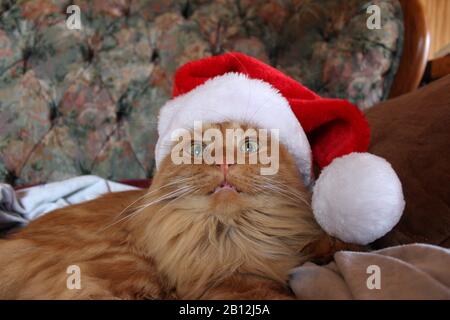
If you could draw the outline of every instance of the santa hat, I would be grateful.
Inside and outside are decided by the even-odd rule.
[[[159,138],[155,152],[157,166],[171,151],[171,134],[179,128],[191,129],[195,121],[214,123],[233,121],[250,123],[264,129],[279,129],[279,139],[294,157],[305,184],[313,187],[312,207],[316,220],[327,233],[349,243],[367,244],[386,234],[399,220],[405,205],[400,181],[389,163],[380,157],[366,153],[369,143],[370,132],[367,121],[359,109],[346,100],[323,98],[274,68],[251,57],[238,53],[228,53],[223,55],[211,57],[188,63],[177,70],[174,81],[173,98],[161,108],[158,127]],[[313,161],[323,170],[314,184],[312,169]]]

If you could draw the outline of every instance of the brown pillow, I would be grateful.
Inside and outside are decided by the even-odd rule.
[[[398,174],[403,186],[406,203],[405,211],[398,225],[390,232],[374,244],[377,248],[414,242],[421,242],[450,247],[450,75],[411,93],[379,104],[368,111],[367,116],[372,132],[370,152],[385,158],[390,162]]]

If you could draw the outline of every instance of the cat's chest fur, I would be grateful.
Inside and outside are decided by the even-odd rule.
[[[289,270],[299,264],[301,260],[300,252],[304,243],[297,235],[298,231],[302,224],[301,220],[285,223],[271,211],[286,210],[299,210],[295,208],[271,207],[266,206],[245,210],[234,222],[225,223],[207,211],[202,211],[201,207],[196,208],[197,213],[175,210],[169,213],[147,213],[155,215],[151,218],[143,214],[142,221],[138,218],[134,222],[133,239],[138,251],[143,252],[155,261],[158,271],[162,273],[167,280],[169,287],[173,287],[180,297],[190,299],[202,297],[206,289],[214,286],[237,274],[250,274],[267,278],[282,284],[286,282]]]

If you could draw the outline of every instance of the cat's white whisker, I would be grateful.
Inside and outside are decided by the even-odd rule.
[[[186,183],[186,182],[194,179],[191,177],[187,177],[179,179],[172,181],[159,187],[155,189],[149,189],[151,190],[128,205],[117,215],[115,219],[119,218],[122,214],[123,214],[131,207],[135,204],[142,200],[143,200],[150,195],[154,194],[155,192],[167,187],[178,184],[182,182]]]
[[[188,195],[190,195],[196,192],[197,191],[199,191],[202,186],[198,186],[200,187],[193,188],[193,189],[186,192],[180,196],[175,198],[171,200],[165,205],[159,209],[158,208],[158,212],[164,209],[171,204],[172,204],[176,201],[180,200],[184,198]]]
[[[301,194],[287,185],[273,180],[266,177],[260,177],[261,179],[266,181],[266,183],[262,184],[263,187],[268,188],[273,191],[277,191],[278,193],[283,195],[291,199],[292,200],[299,201],[307,205],[310,205],[306,198]]]
[[[170,199],[174,197],[178,197],[182,195],[187,191],[189,191],[192,187],[188,186],[184,186],[180,188],[165,194],[162,196],[144,205],[134,208],[133,208],[135,211],[129,215],[125,216],[118,220],[113,222],[113,223],[108,225],[100,231],[103,231],[118,223],[119,223],[127,219],[131,219],[131,218],[139,213],[146,208],[147,208],[152,205],[154,205],[168,199]],[[147,194],[143,197],[139,197],[138,201],[134,201],[134,204],[140,200],[142,201],[145,197]],[[132,205],[128,206],[132,208]]]

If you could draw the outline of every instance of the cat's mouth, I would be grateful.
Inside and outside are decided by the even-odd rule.
[[[242,192],[233,185],[226,181],[223,181],[220,185],[216,187],[212,193],[213,194],[220,192],[225,192],[223,191],[229,192],[233,192],[240,193]]]

